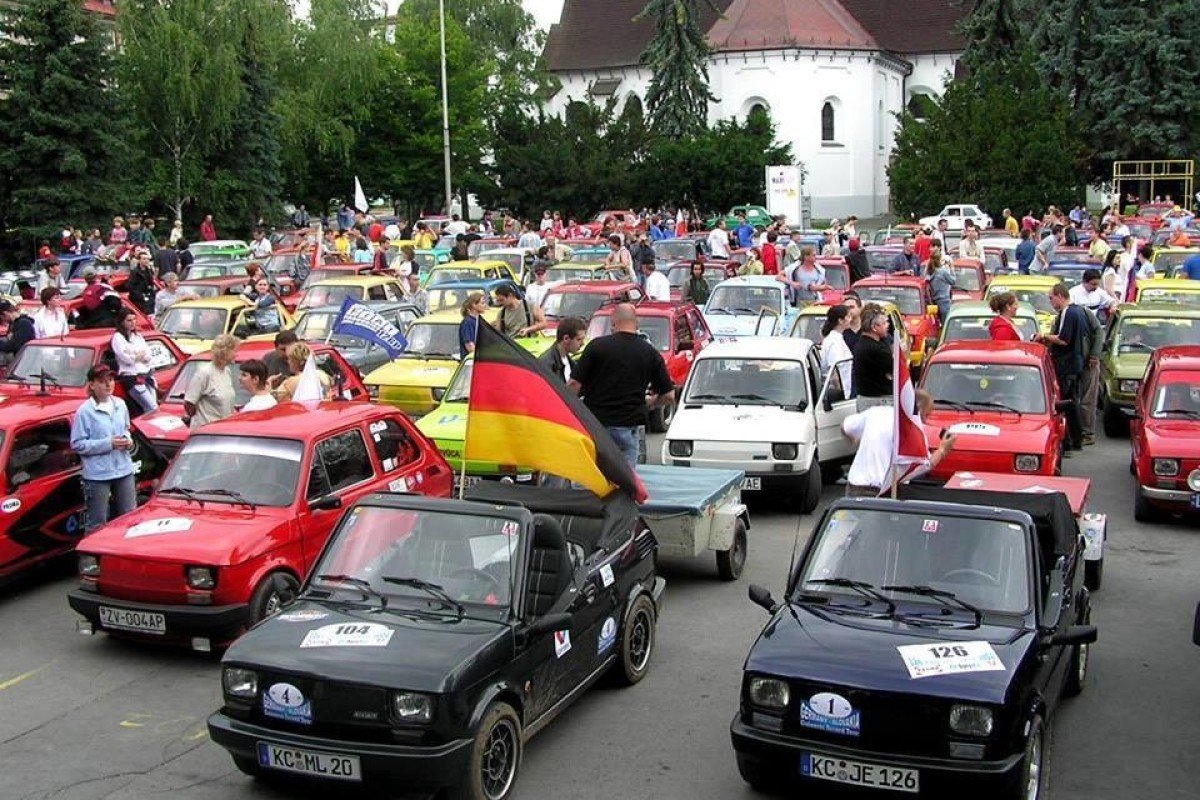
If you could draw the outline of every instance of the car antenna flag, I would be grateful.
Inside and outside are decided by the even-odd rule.
[[[464,460],[517,464],[571,480],[603,497],[620,488],[640,504],[648,499],[646,489],[610,435],[587,407],[528,352],[486,323],[479,324],[470,387],[470,413],[465,439]]]
[[[893,353],[893,404],[895,416],[891,490],[893,498],[897,497],[898,484],[909,478],[929,461],[929,450],[923,427],[916,409],[916,394],[910,375],[907,356],[899,345],[901,332],[897,331],[892,347]]]
[[[325,389],[319,378],[316,363],[311,353],[307,359],[291,398],[292,401],[300,403],[315,404],[324,399]]]
[[[350,335],[374,344],[386,351],[392,359],[398,358],[407,348],[408,343],[402,331],[395,325],[367,304],[357,300],[352,296],[347,296],[330,328],[330,335]]]
[[[356,174],[354,181],[355,208],[359,211],[365,213],[370,209],[361,183]]]

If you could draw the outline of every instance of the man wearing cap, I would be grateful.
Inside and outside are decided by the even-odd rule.
[[[10,361],[25,343],[35,338],[35,327],[32,318],[22,313],[19,307],[6,300],[0,300],[0,319],[8,326],[8,332],[6,336],[0,339],[0,354],[5,362]]]
[[[38,276],[35,291],[36,295],[40,296],[41,292],[46,288],[51,287],[57,288],[61,291],[65,292],[67,290],[68,282],[66,277],[62,273],[61,265],[57,258],[53,258],[45,263],[45,268]]]
[[[848,242],[849,252],[846,259],[850,272],[850,280],[852,284],[858,281],[871,276],[871,271],[869,261],[858,237],[852,237]]]
[[[99,363],[87,372],[89,398],[77,410],[71,429],[71,448],[80,457],[85,505],[84,533],[89,533],[108,522],[110,505],[117,516],[131,512],[136,504],[134,469],[130,451],[134,444],[130,434],[130,419],[125,402],[113,397],[115,377],[111,367]]]

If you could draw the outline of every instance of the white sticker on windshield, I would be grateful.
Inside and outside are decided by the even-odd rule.
[[[963,422],[952,425],[947,429],[947,433],[952,434],[962,434],[991,437],[998,437],[1000,434],[1000,429],[995,426],[983,423],[969,422]]]
[[[954,674],[985,671],[1004,671],[1005,667],[989,642],[978,641],[942,644],[927,644],[900,646],[897,649],[912,679]]]
[[[922,531],[925,533],[936,533],[939,528],[939,521],[935,519],[927,519],[923,521]]]
[[[381,624],[369,623],[349,623],[347,624],[330,624],[309,631],[300,644],[300,648],[343,647],[386,647],[394,634],[394,629]]]
[[[185,518],[160,518],[139,523],[128,528],[125,534],[125,538],[133,538],[178,532],[184,532],[190,530],[195,522],[191,519]]]
[[[166,415],[168,416],[162,416],[149,420],[149,423],[161,430],[167,432],[181,428],[185,426],[184,422],[178,417]]]

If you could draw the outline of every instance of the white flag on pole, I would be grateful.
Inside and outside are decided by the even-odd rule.
[[[355,176],[355,198],[354,203],[357,210],[366,213],[369,209],[369,208],[365,194],[358,176]]]
[[[325,388],[320,379],[315,361],[310,353],[291,397],[292,401],[302,403],[318,403],[325,398]]]

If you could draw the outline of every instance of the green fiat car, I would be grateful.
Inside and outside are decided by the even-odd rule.
[[[1101,387],[1103,426],[1106,435],[1111,437],[1127,435],[1129,418],[1134,417],[1136,396],[1151,354],[1159,347],[1174,345],[1200,344],[1200,308],[1190,308],[1174,304],[1141,303],[1137,305],[1128,304],[1120,306],[1108,326],[1101,359]]]
[[[533,483],[538,475],[529,467],[474,460],[467,462],[464,477],[463,464],[464,447],[469,409],[470,386],[474,360],[468,356],[459,366],[447,387],[439,406],[416,422],[418,429],[433,441],[453,469],[456,490],[464,481],[469,488],[483,480],[507,479],[521,483]],[[553,338],[536,336],[516,339],[515,341],[535,356],[539,356],[555,344]]]

